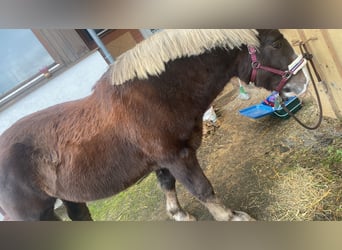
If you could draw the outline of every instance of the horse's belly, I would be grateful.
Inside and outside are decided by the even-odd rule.
[[[97,137],[85,139],[79,144],[67,144],[60,147],[57,153],[56,168],[51,171],[56,173],[55,181],[52,177],[47,184],[46,182],[47,191],[50,195],[62,199],[78,202],[82,202],[100,199],[111,196],[120,192],[130,186],[143,177],[155,169],[155,162],[134,143],[130,142],[116,134],[112,135],[107,133]],[[40,172],[45,171],[45,166],[43,160],[40,165]],[[43,179],[48,179],[45,175]]]
[[[95,168],[87,171],[79,172],[77,175],[75,172],[71,172],[62,177],[62,176],[58,179],[58,183],[56,191],[56,197],[66,200],[77,202],[84,202],[96,200],[112,196],[122,191],[132,185],[155,169],[152,164],[137,164],[133,165],[125,163],[120,165],[109,166],[100,170]]]

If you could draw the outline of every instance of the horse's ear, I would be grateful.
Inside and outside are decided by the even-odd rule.
[[[281,33],[276,29],[257,29],[258,33],[258,36],[261,42],[262,43],[271,40],[272,42],[276,40],[281,37]]]
[[[259,36],[261,36],[267,32],[268,31],[270,30],[266,29],[256,29],[258,33]]]
[[[270,32],[279,31],[276,29],[255,29],[258,31],[259,35],[260,35],[266,34]]]
[[[259,40],[262,42],[264,39],[262,38],[266,36],[265,35],[270,31],[267,29],[256,29],[258,33]]]

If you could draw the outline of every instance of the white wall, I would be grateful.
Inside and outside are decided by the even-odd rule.
[[[0,134],[20,118],[26,115],[53,105],[58,103],[81,98],[90,94],[93,86],[96,82],[107,69],[108,65],[99,52],[96,51],[61,74],[50,80],[45,84],[17,101],[13,104],[0,112]]]

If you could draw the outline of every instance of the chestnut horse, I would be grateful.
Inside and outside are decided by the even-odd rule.
[[[238,77],[248,83],[252,72],[251,57],[248,47],[256,48],[254,56],[262,64],[285,72],[296,56],[291,46],[278,30],[164,30],[145,40],[132,49],[121,55],[96,84],[91,95],[82,99],[59,104],[34,113],[19,120],[0,136],[0,211],[8,220],[57,220],[54,210],[54,205],[57,198],[62,200],[67,209],[68,215],[72,220],[92,220],[86,202],[112,196],[122,191],[150,173],[154,171],[166,198],[166,210],[174,220],[194,220],[193,216],[183,210],[178,201],[174,182],[178,181],[207,208],[216,220],[254,220],[244,212],[229,210],[216,196],[211,184],[204,174],[197,160],[196,152],[201,143],[202,133],[202,115],[232,77]],[[302,71],[288,77],[286,85],[279,91],[283,97],[305,91],[307,80]],[[283,76],[279,74],[259,69],[255,79],[255,85],[271,90],[276,89]]]

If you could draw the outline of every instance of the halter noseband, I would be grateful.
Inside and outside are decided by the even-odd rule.
[[[288,65],[288,70],[285,71],[261,65],[261,63],[257,60],[256,53],[256,48],[251,46],[248,46],[248,51],[250,55],[252,63],[251,62],[252,70],[250,81],[250,83],[255,83],[257,72],[259,69],[273,73],[281,76],[282,78],[278,85],[276,89],[277,92],[280,92],[283,88],[289,79],[305,66],[307,62],[306,59],[304,59],[302,55],[299,55],[292,63]]]

